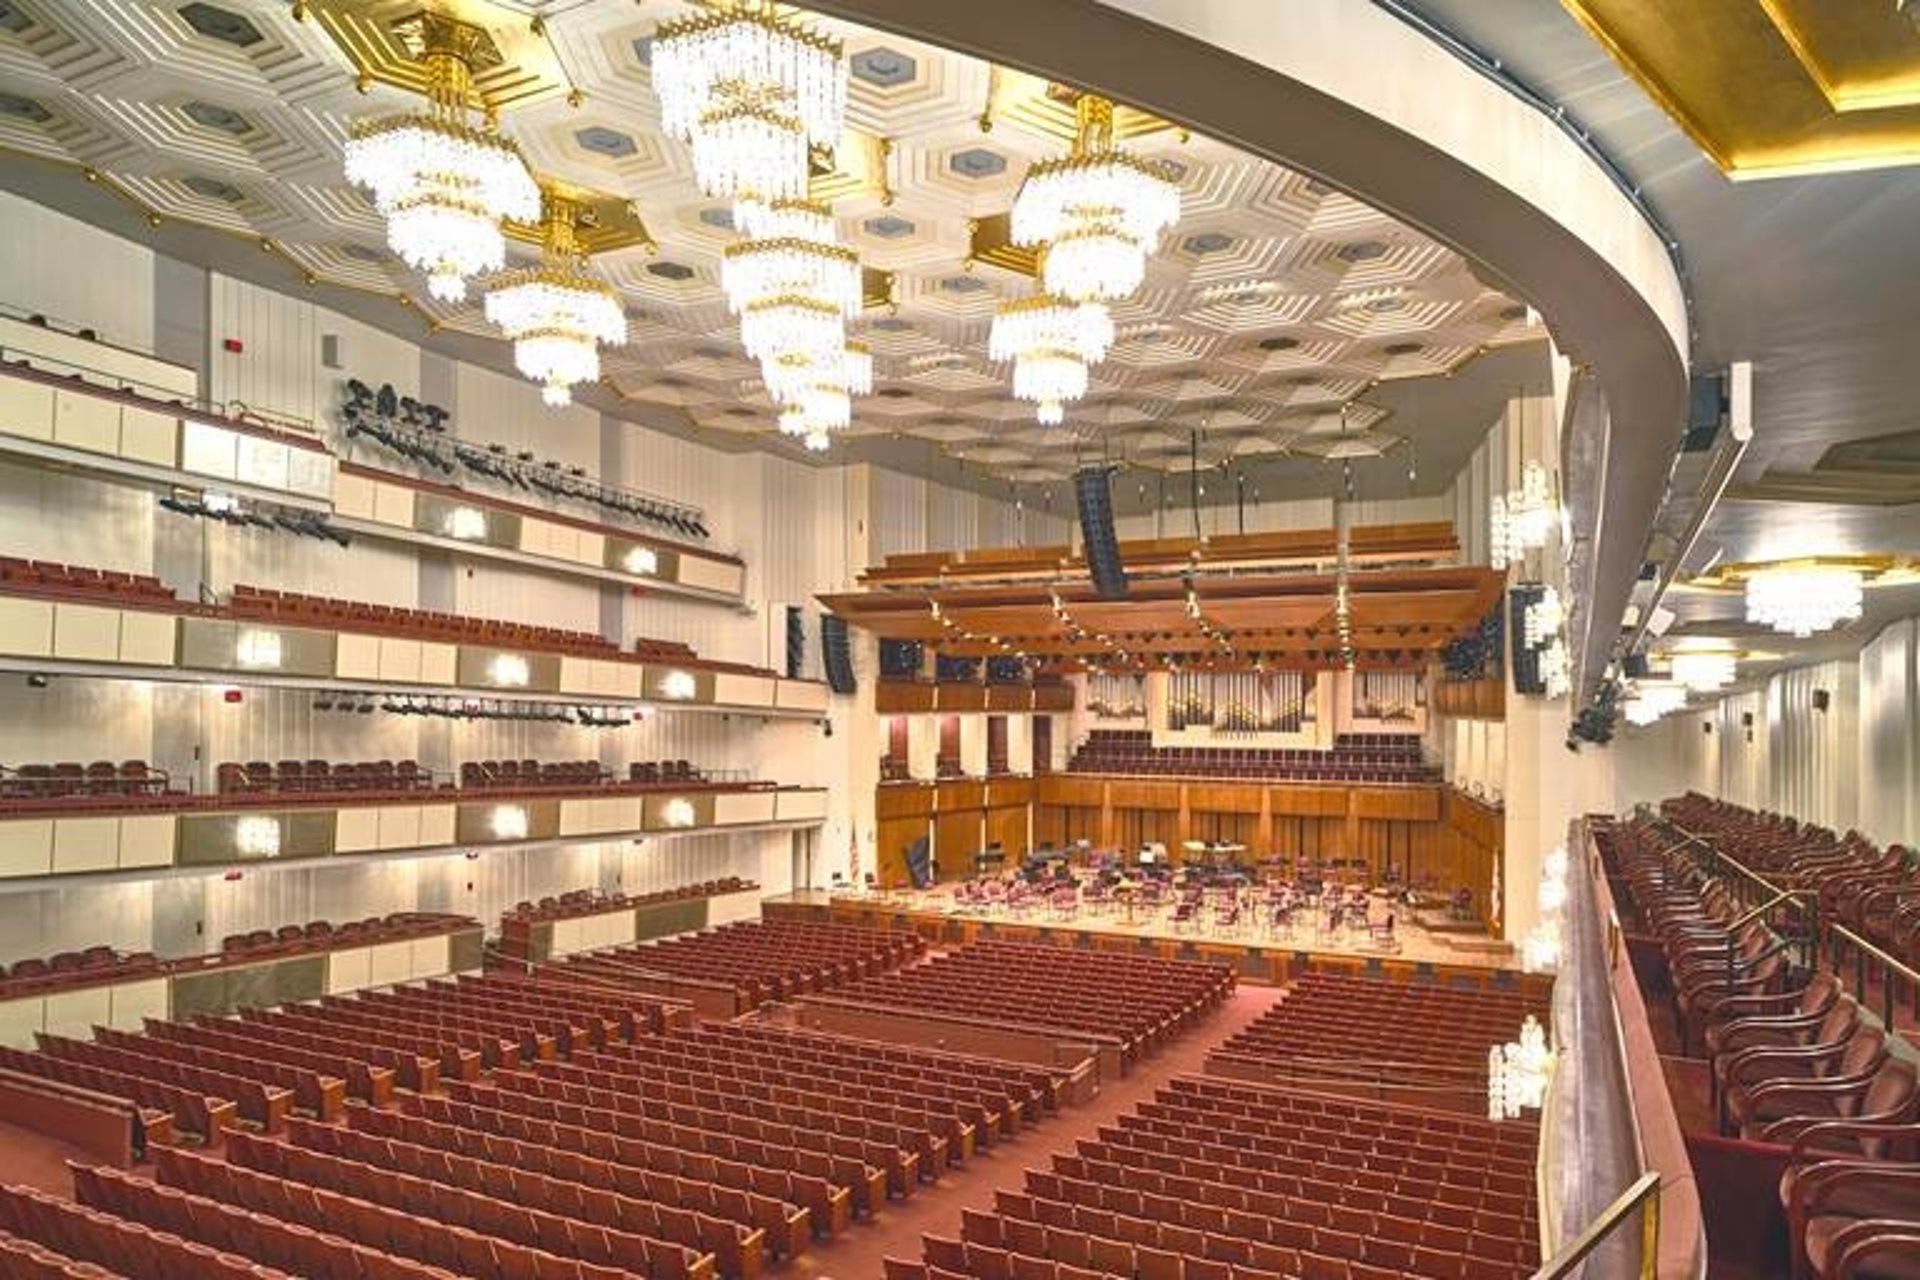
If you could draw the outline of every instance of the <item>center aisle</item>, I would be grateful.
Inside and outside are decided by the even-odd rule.
[[[1089,1105],[1067,1108],[1007,1140],[981,1149],[959,1169],[948,1167],[937,1184],[922,1185],[907,1202],[889,1201],[870,1224],[829,1241],[818,1241],[798,1259],[767,1268],[769,1276],[826,1276],[836,1280],[882,1280],[884,1257],[919,1260],[923,1234],[959,1237],[962,1209],[992,1210],[996,1189],[1021,1190],[1023,1169],[1044,1166],[1052,1151],[1070,1151],[1077,1140],[1095,1136],[1097,1129],[1151,1096],[1171,1076],[1200,1072],[1208,1052],[1270,1010],[1283,993],[1275,987],[1240,985],[1220,1012],[1142,1063],[1130,1076],[1102,1086],[1100,1096]]]

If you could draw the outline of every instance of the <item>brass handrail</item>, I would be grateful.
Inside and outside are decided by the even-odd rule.
[[[1659,1196],[1661,1181],[1659,1173],[1651,1171],[1643,1174],[1623,1192],[1570,1243],[1533,1273],[1531,1280],[1559,1280],[1568,1275],[1619,1228],[1635,1210],[1644,1206],[1639,1280],[1656,1280],[1660,1223]]]
[[[1854,985],[1856,998],[1864,998],[1867,991],[1867,963],[1870,955],[1886,969],[1881,984],[1881,1020],[1885,1027],[1892,1028],[1894,997],[1892,975],[1897,972],[1920,994],[1920,972],[1868,939],[1840,924],[1830,922],[1827,926],[1828,935],[1841,937],[1856,948]],[[1828,956],[1833,959],[1833,950],[1829,943]],[[1833,967],[1838,971],[1838,964],[1836,960]]]

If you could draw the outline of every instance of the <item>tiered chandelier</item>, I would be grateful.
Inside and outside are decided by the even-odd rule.
[[[1496,495],[1490,503],[1490,561],[1493,568],[1503,569],[1511,562],[1519,561],[1530,551],[1544,547],[1559,519],[1559,510],[1550,474],[1544,463],[1530,460],[1524,465],[1520,487],[1502,496]]]
[[[1047,248],[1040,278],[1045,291],[1074,302],[1109,301],[1129,296],[1143,281],[1146,260],[1161,234],[1177,222],[1180,212],[1180,188],[1162,166],[1115,147],[1113,140],[1114,104],[1108,99],[1083,92],[1076,101],[1076,135],[1069,156],[1035,164],[1028,172],[1011,211],[1010,233],[1015,244]]]
[[[504,220],[531,221],[540,214],[540,192],[517,147],[490,127],[469,125],[466,114],[474,94],[473,69],[491,47],[484,30],[448,19],[432,18],[425,25],[427,47],[421,58],[428,80],[429,110],[381,118],[356,127],[345,148],[346,177],[369,192],[386,221],[389,245],[405,262],[428,275],[430,294],[441,301],[456,302],[465,296],[468,278],[500,269],[505,263]]]
[[[849,71],[841,44],[777,14],[770,0],[744,0],[659,27],[653,48],[652,71],[665,131],[689,144],[702,193],[734,201],[734,220],[745,239],[726,250],[721,281],[731,310],[739,317],[743,347],[760,364],[765,389],[778,407],[779,428],[824,451],[832,433],[851,424],[851,398],[872,390],[872,358],[864,347],[847,340],[847,323],[863,304],[861,269],[856,254],[837,244],[831,208],[808,201],[811,148],[835,148],[844,123]]]
[[[1676,650],[1670,657],[1670,675],[1672,680],[1692,691],[1706,693],[1717,692],[1735,679],[1737,672],[1737,655],[1729,650],[1707,649]]]
[[[1491,1047],[1488,1060],[1489,1118],[1495,1120],[1518,1119],[1526,1110],[1538,1110],[1543,1106],[1555,1058],[1548,1044],[1545,1030],[1530,1013],[1522,1024],[1518,1040]]]
[[[580,209],[575,202],[551,190],[544,193],[542,212],[542,265],[503,276],[486,294],[485,314],[514,344],[516,365],[523,375],[541,384],[544,403],[555,407],[570,404],[573,384],[597,381],[600,371],[598,346],[623,343],[626,333],[626,316],[610,288],[584,273],[575,230]]]
[[[1178,220],[1181,193],[1171,177],[1158,166],[1112,146],[1114,103],[1092,94],[1081,94],[1076,103],[1076,134],[1070,156],[1033,165],[1026,176],[1010,216],[1013,242],[1037,248],[1041,294],[1004,304],[996,313],[989,341],[989,358],[1013,363],[1013,396],[1036,404],[1036,419],[1045,426],[1064,422],[1065,405],[1087,394],[1090,367],[1104,358],[1114,339],[1114,325],[1104,303],[1130,295],[1143,280],[1145,262],[1160,234]]]
[[[652,80],[661,104],[662,130],[690,145],[699,189],[710,197],[729,199],[797,200],[807,192],[810,146],[833,149],[839,141],[847,102],[848,70],[841,45],[777,13],[769,0],[747,1],[660,25],[652,49]]]
[[[1745,574],[1745,603],[1747,620],[1802,639],[1858,618],[1862,612],[1864,577],[1858,568],[1803,560],[1755,568]]]
[[[1629,695],[1622,704],[1622,712],[1629,723],[1638,726],[1650,725],[1668,714],[1684,709],[1686,705],[1687,687],[1675,681],[1640,680],[1635,682]]]
[[[1015,397],[1036,404],[1039,423],[1056,426],[1064,420],[1064,405],[1085,395],[1088,387],[1088,368],[1105,357],[1114,340],[1114,325],[1105,307],[1097,303],[1075,303],[1044,293],[1004,304],[996,313],[989,338],[989,358],[1013,363],[1012,389]]]

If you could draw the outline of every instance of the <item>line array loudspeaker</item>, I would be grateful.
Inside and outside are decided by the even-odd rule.
[[[785,610],[785,675],[791,679],[801,678],[805,659],[805,632],[803,607],[796,605],[788,605]]]
[[[1110,487],[1110,469],[1102,467],[1090,467],[1075,473],[1075,487],[1078,510],[1083,536],[1085,556],[1096,593],[1101,599],[1121,599],[1128,595],[1128,582],[1117,545]]]
[[[828,683],[834,693],[846,695],[856,692],[857,687],[850,650],[847,628],[844,620],[831,614],[822,614],[820,620],[822,658]]]

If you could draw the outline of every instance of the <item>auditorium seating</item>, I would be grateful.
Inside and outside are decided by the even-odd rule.
[[[287,625],[362,633],[399,635],[414,639],[608,657],[618,651],[618,645],[600,635],[506,621],[298,594],[236,583],[230,600],[234,617],[279,622]],[[674,655],[692,660],[695,654],[684,645],[669,646]]]
[[[534,902],[522,901],[503,914],[503,922],[529,922],[575,918],[628,908],[717,896],[757,889],[757,883],[735,876],[642,894],[630,895],[623,893],[603,894],[593,890],[575,890]]]
[[[106,945],[96,945],[80,951],[59,952],[48,958],[23,958],[0,968],[0,1001],[41,994],[64,988],[122,981],[151,975],[161,970],[161,963],[153,953],[121,953]]]
[[[1430,1095],[1433,1104],[1485,1108],[1488,1046],[1514,1040],[1527,1016],[1546,1023],[1549,1013],[1547,997],[1514,989],[1461,988],[1373,979],[1314,971],[1300,977],[1280,1004],[1221,1045],[1208,1059],[1209,1071],[1256,1079],[1317,1083],[1323,1086],[1373,1086]]]
[[[184,1235],[153,1227],[142,1218],[99,1208],[104,1198],[93,1191],[95,1179],[121,1186],[147,1186],[114,1171],[75,1169],[78,1204],[38,1190],[15,1186],[0,1187],[0,1225],[11,1237],[3,1254],[9,1261],[16,1256],[34,1257],[33,1244],[84,1264],[94,1264],[94,1270],[41,1272],[55,1276],[88,1275],[125,1276],[132,1280],[282,1280],[291,1274],[204,1243],[197,1234]],[[315,1269],[302,1274],[319,1277],[340,1274]],[[422,1272],[398,1272],[396,1278],[431,1274]]]
[[[124,607],[178,604],[175,593],[153,576],[0,556],[0,593],[29,595],[41,598],[66,599]]]
[[[1081,1280],[1098,1275],[1158,1280],[1265,1280],[1269,1277],[1354,1280],[1444,1277],[1448,1280],[1515,1280],[1530,1275],[1540,1259],[1533,1167],[1537,1127],[1194,1077],[1177,1077],[1131,1113],[1052,1159],[1050,1170],[1027,1169],[1023,1191],[996,1191],[994,1212],[963,1209],[959,1239],[931,1234],[924,1239],[924,1264],[889,1259],[887,1275],[902,1280],[958,1275],[990,1280]]]
[[[74,797],[137,797],[174,794],[169,774],[138,759],[120,762],[98,761],[83,765],[79,762],[39,763],[0,766],[0,802],[36,802]]]
[[[637,974],[666,974],[733,985],[748,1006],[834,988],[896,967],[925,952],[925,943],[915,934],[808,922],[748,921],[655,943],[579,956],[544,967],[544,975],[567,981],[616,984]]]
[[[1332,750],[1276,749],[1241,747],[1155,747],[1149,730],[1094,729],[1074,753],[1068,767],[1070,772],[1112,775],[1197,777],[1227,779],[1269,779],[1320,782],[1412,783],[1438,781],[1438,770],[1424,763],[1418,735],[1339,735]]]
[[[433,773],[412,760],[361,762],[334,762],[316,759],[304,761],[293,760],[220,763],[216,770],[216,788],[221,795],[271,795],[313,793],[366,792],[380,793],[430,791],[443,784],[438,782]]]
[[[1017,1023],[1108,1037],[1120,1043],[1123,1064],[1131,1064],[1217,1007],[1234,989],[1233,972],[1225,967],[1112,952],[1079,951],[1039,944],[981,941],[923,964],[867,980],[837,993],[841,999],[867,1006],[955,1014],[1000,1024]]]

